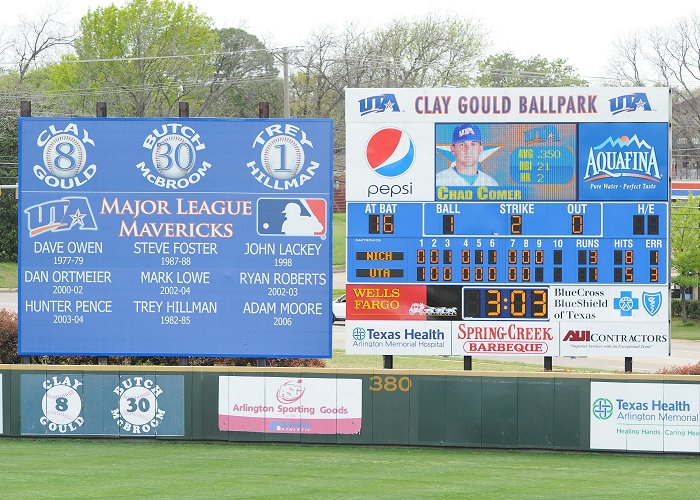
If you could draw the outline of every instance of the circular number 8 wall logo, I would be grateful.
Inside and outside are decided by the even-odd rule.
[[[52,385],[45,393],[42,399],[42,408],[44,416],[40,419],[40,423],[46,426],[49,431],[64,433],[75,430],[83,424],[84,420],[80,415],[82,410],[82,401],[80,395],[73,387],[65,385]]]

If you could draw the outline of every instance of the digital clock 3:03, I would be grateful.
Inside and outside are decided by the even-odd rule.
[[[548,290],[544,288],[462,288],[462,318],[495,319],[548,319]]]

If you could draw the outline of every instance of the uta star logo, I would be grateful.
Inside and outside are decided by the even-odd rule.
[[[85,218],[87,215],[87,213],[82,213],[79,208],[72,214],[70,214],[71,220],[71,226],[78,224],[82,227],[85,225]]]
[[[648,103],[644,100],[640,98],[635,103],[637,109],[640,110],[644,110]]]

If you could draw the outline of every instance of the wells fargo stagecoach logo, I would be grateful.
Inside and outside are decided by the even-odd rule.
[[[250,170],[250,174],[261,184],[271,189],[285,191],[298,188],[314,177],[316,171],[320,165],[314,161],[306,162],[306,151],[313,148],[313,144],[304,130],[291,124],[275,124],[267,127],[257,135],[252,145],[252,149],[260,155],[258,160],[249,161],[246,165]]]
[[[62,197],[64,198],[49,201],[31,206],[24,211],[27,215],[29,234],[32,238],[43,233],[67,231],[77,228],[79,230],[97,230],[97,225],[88,199],[84,197]]]
[[[617,137],[608,136],[600,145],[589,148],[584,183],[609,178],[633,177],[655,182],[659,182],[662,178],[657,160],[655,148],[649,145],[646,140],[639,138],[636,134],[631,137],[624,135]]]
[[[113,392],[119,396],[119,407],[112,410],[112,416],[119,427],[125,431],[135,435],[152,433],[162,423],[166,412],[158,406],[158,397],[164,392],[151,378],[137,377],[130,377],[122,380]]]
[[[176,190],[185,189],[203,179],[212,165],[206,161],[198,159],[198,153],[206,149],[206,145],[200,136],[192,127],[178,123],[168,123],[154,129],[148,134],[143,143],[143,147],[150,152],[150,158],[148,162],[141,162],[135,166],[145,179],[156,186],[170,190]]]
[[[94,149],[95,145],[86,129],[81,129],[73,123],[69,123],[62,129],[51,125],[37,136],[37,147],[43,148],[42,157],[42,165],[34,164],[33,171],[36,177],[52,188],[70,189],[83,185],[95,176],[97,168],[95,164],[88,165],[88,146]]]
[[[458,307],[429,306],[423,303],[412,303],[409,309],[409,315],[434,316],[458,316]]]
[[[42,399],[42,415],[38,421],[49,431],[64,434],[74,432],[82,427],[85,421],[82,415],[83,404],[78,389],[83,385],[81,381],[75,378],[54,376],[43,381],[43,386],[45,393]]]

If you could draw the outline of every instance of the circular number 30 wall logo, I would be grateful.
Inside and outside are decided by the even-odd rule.
[[[165,411],[158,407],[158,397],[164,392],[153,380],[141,377],[132,377],[123,380],[113,391],[120,395],[118,409],[112,412],[113,417],[120,428],[133,434],[144,434],[152,432],[163,420]]]

